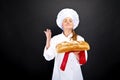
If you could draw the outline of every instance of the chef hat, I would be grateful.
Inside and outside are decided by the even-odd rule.
[[[73,29],[76,29],[74,28],[78,27],[79,21],[79,17],[76,11],[72,9],[68,8],[64,8],[66,9],[62,9],[58,14],[57,17],[56,22],[59,28],[60,27],[62,30],[62,22],[64,18],[68,17],[72,18],[74,25]]]

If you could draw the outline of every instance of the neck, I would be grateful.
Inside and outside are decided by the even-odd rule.
[[[63,32],[66,37],[68,37],[68,35],[72,33],[72,30],[64,30],[64,32]]]

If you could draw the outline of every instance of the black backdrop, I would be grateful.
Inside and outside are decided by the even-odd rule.
[[[24,78],[38,78],[38,80],[41,80],[43,77],[43,80],[50,80],[52,75],[53,64],[54,60],[53,60],[49,62],[44,59],[43,55],[43,51],[45,44],[45,39],[46,41],[45,35],[43,31],[47,28],[49,28],[52,30],[53,36],[61,32],[60,28],[57,27],[56,22],[56,16],[59,11],[63,8],[67,7],[72,8],[76,10],[80,16],[80,22],[79,26],[76,30],[77,33],[84,37],[86,41],[90,42],[91,49],[88,53],[88,60],[86,64],[82,66],[83,75],[85,79],[86,80],[100,80],[111,79],[113,80],[120,77],[118,75],[120,71],[119,66],[120,61],[119,59],[120,53],[119,48],[120,42],[118,41],[120,36],[119,31],[120,33],[120,20],[119,22],[120,16],[120,9],[119,2],[116,0],[62,0],[12,0],[6,1],[8,0],[2,0],[1,3],[2,10],[1,11],[1,17],[2,21],[1,26],[1,58],[1,76],[4,76],[4,78],[14,79],[26,77]]]

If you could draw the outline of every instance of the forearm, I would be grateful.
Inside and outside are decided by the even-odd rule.
[[[45,46],[47,50],[50,46],[50,39],[47,39],[46,41],[46,45]]]

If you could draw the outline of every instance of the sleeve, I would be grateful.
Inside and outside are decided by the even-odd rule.
[[[53,38],[51,38],[50,45],[50,46],[47,50],[45,46],[44,49],[43,55],[46,60],[49,61],[53,59],[54,59],[55,55],[55,44],[54,46],[55,42]]]
[[[83,51],[80,51],[79,56],[79,64],[82,65],[86,63],[88,59],[88,55],[87,50]],[[78,41],[85,41],[83,37],[79,36],[77,38]]]

